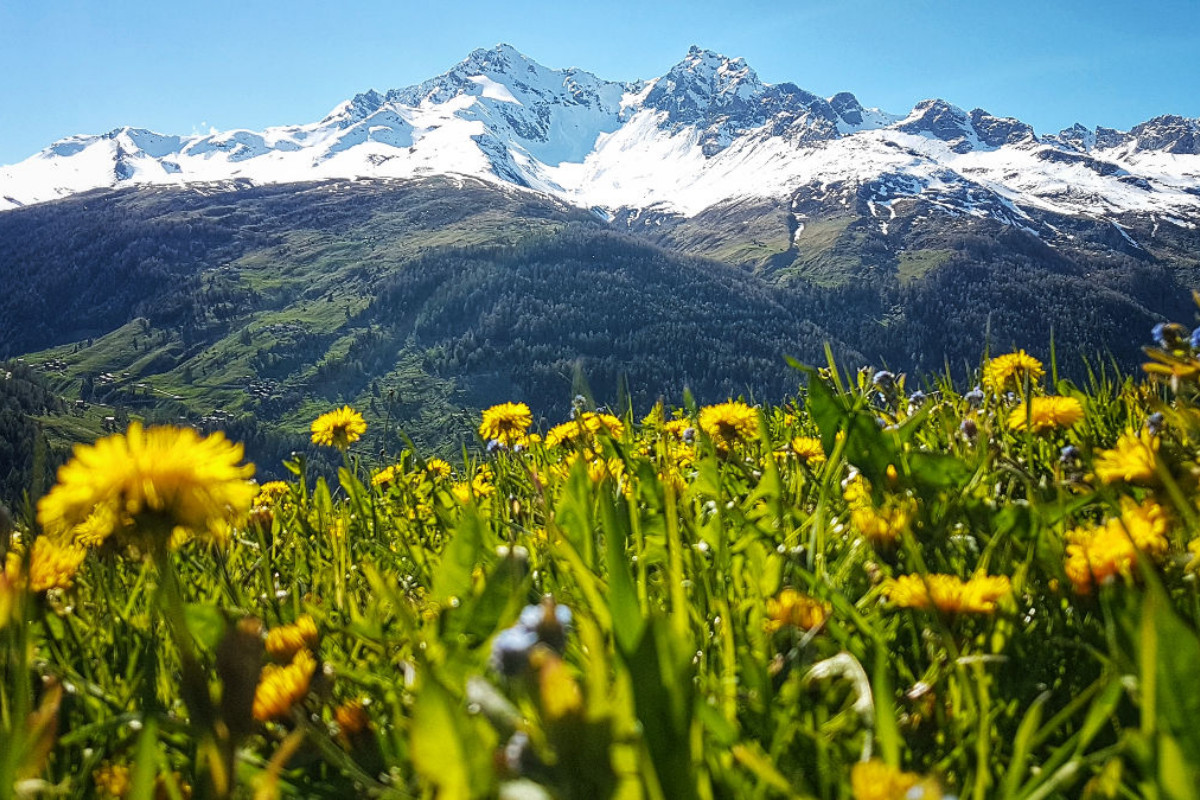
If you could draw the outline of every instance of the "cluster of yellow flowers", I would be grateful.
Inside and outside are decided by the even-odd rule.
[[[254,696],[252,712],[255,719],[263,722],[286,717],[292,708],[306,696],[317,667],[317,660],[313,654],[318,644],[319,632],[311,615],[302,615],[293,624],[277,627],[268,632],[265,647],[267,654],[277,662],[266,665],[263,669]]]
[[[917,509],[917,501],[910,496],[887,495],[881,505],[876,505],[871,496],[871,487],[861,475],[856,475],[845,481],[844,496],[848,506],[851,526],[877,547],[892,547],[909,528]]]
[[[816,629],[824,625],[831,612],[831,608],[828,604],[789,587],[784,589],[776,596],[768,599],[766,604],[767,618],[766,628],[771,633],[788,627],[792,627],[805,631]]]
[[[1140,553],[1159,560],[1166,554],[1170,544],[1167,535],[1171,521],[1165,509],[1152,499],[1138,503],[1128,498],[1122,498],[1120,516],[1107,519],[1099,526],[1075,528],[1067,536],[1065,572],[1079,594],[1089,594],[1095,585],[1102,585],[1120,577],[1131,578]]]
[[[944,614],[991,614],[995,612],[998,601],[1012,594],[1010,579],[1006,576],[976,575],[965,581],[954,575],[936,574],[921,575],[905,575],[886,581],[883,591],[891,603],[897,607],[922,610],[936,610]]]

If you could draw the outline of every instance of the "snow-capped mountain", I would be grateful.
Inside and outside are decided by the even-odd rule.
[[[1200,220],[1200,120],[1164,115],[1125,131],[1075,126],[1057,134],[1038,136],[1028,124],[975,109],[969,112],[940,100],[924,100],[905,116],[864,107],[848,92],[824,99],[790,83],[764,84],[745,62],[695,47],[662,77],[629,83],[606,81],[578,68],[549,69],[505,45],[477,50],[445,74],[406,89],[358,94],[312,124],[174,137],[136,128],[65,138],[19,164],[0,168],[0,211],[98,188],[140,184],[178,185],[213,182],[283,183],[338,178],[404,178],[456,173],[519,186],[605,213],[641,208],[688,218],[717,205],[754,197],[787,201],[795,208],[810,200],[846,204],[862,198],[884,227],[898,200],[918,199],[947,214],[989,217],[1038,232],[1048,224],[1037,212],[1117,222],[1130,213],[1192,229]]]

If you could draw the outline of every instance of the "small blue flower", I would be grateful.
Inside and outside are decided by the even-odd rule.
[[[1200,351],[1200,327],[1198,327],[1192,331],[1189,342],[1190,345],[1193,350]]]
[[[976,387],[964,395],[964,399],[973,407],[978,407],[983,403],[985,396],[981,387],[977,385]]]
[[[1066,445],[1060,451],[1060,461],[1065,464],[1072,464],[1079,461],[1082,454],[1078,447],[1074,445]]]
[[[910,395],[909,400],[910,408],[915,407],[919,407],[925,403],[927,399],[927,395],[921,390],[916,390]]]
[[[1151,334],[1155,342],[1161,347],[1165,348],[1167,347],[1166,336],[1167,324],[1160,322],[1153,326]]]
[[[487,442],[485,450],[488,455],[493,455],[505,449],[505,445],[496,439],[492,439]]]
[[[1156,412],[1146,419],[1146,428],[1148,433],[1153,436],[1157,436],[1161,434],[1165,423],[1164,415],[1160,412]]]
[[[886,370],[879,370],[874,375],[872,379],[873,384],[882,388],[889,388],[894,385],[895,378],[894,374]]]

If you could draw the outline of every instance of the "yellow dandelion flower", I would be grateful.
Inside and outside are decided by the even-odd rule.
[[[42,536],[35,540],[30,551],[28,570],[29,590],[34,593],[41,593],[53,589],[68,589],[72,585],[74,577],[86,555],[86,549],[75,544],[59,545],[47,537]],[[21,574],[22,558],[19,553],[9,552],[5,571],[15,584]]]
[[[315,649],[319,638],[319,633],[312,615],[305,614],[296,619],[294,623],[273,628],[268,632],[265,644],[266,652],[274,659],[281,662],[291,661],[297,653],[303,649]]]
[[[118,523],[118,516],[115,510],[110,506],[101,506],[94,511],[82,522],[72,528],[67,538],[79,546],[86,548],[99,547]]]
[[[477,471],[469,482],[463,481],[456,484],[452,489],[452,493],[459,502],[465,504],[470,501],[472,497],[479,498],[487,498],[496,492],[493,482],[493,475],[489,465],[482,465]]]
[[[495,440],[507,446],[513,446],[522,442],[528,429],[532,423],[531,411],[525,403],[516,403],[506,402],[483,411],[479,434],[484,441]]]
[[[886,582],[883,590],[891,603],[897,607],[924,610],[936,610],[948,614],[966,613],[977,614],[991,614],[995,612],[997,601],[1011,594],[1011,582],[1007,576],[977,575],[966,581],[952,575],[931,574],[927,575],[904,575]]]
[[[1101,451],[1098,455],[1094,467],[1095,474],[1105,483],[1112,483],[1120,481],[1133,484],[1147,485],[1156,481],[1156,454],[1159,448],[1159,439],[1145,431],[1138,433],[1130,431],[1119,437],[1114,449]]]
[[[1137,560],[1137,551],[1128,535],[1119,527],[1106,524],[1094,529],[1078,528],[1068,534],[1064,569],[1076,592],[1083,595],[1090,594],[1094,585],[1110,583],[1119,576],[1130,577]]]
[[[807,464],[815,466],[824,462],[826,458],[820,439],[812,437],[793,437],[789,444],[791,453]]]
[[[334,709],[334,718],[337,725],[339,738],[345,746],[350,747],[354,739],[365,732],[369,732],[371,725],[370,718],[367,712],[365,703],[361,700],[353,700],[342,703]]]
[[[691,420],[683,419],[673,419],[664,423],[664,430],[669,434],[677,439],[681,439],[687,429],[691,427]]]
[[[277,480],[261,484],[258,488],[258,493],[252,504],[253,506],[273,507],[290,495],[290,485],[286,482]]]
[[[125,798],[130,794],[132,787],[130,767],[122,764],[114,765],[105,763],[101,765],[92,775],[97,795],[104,798]]]
[[[741,402],[732,401],[702,408],[699,415],[699,425],[719,447],[728,448],[738,442],[753,439],[758,430],[758,415],[756,410]]]
[[[985,365],[983,373],[983,384],[994,392],[999,393],[1011,388],[1022,389],[1027,378],[1031,385],[1037,383],[1045,374],[1042,363],[1022,350],[1016,352],[1002,355],[992,359]]]
[[[851,526],[858,531],[872,544],[878,546],[891,546],[907,531],[916,512],[916,501],[909,497],[893,495],[886,496],[881,506],[875,506],[870,495],[870,487],[860,475],[846,482],[844,493],[850,512]]]
[[[851,784],[854,800],[903,800],[909,792],[921,782],[920,775],[902,771],[877,759],[859,762],[851,768]]]
[[[473,477],[471,483],[472,491],[478,496],[489,496],[495,492],[494,477],[491,468],[486,465],[482,465],[477,471]]]
[[[788,626],[807,631],[820,627],[825,623],[831,611],[829,605],[789,587],[784,589],[776,596],[768,599],[766,605],[768,619],[766,625],[768,632],[774,632]]]
[[[1055,429],[1070,428],[1083,419],[1084,413],[1082,405],[1076,398],[1059,396],[1033,397],[1028,403],[1023,402],[1010,413],[1007,422],[1009,429],[1023,431],[1028,426],[1034,433],[1040,433]]]
[[[311,425],[312,443],[322,446],[331,446],[344,451],[367,431],[367,425],[360,413],[347,405],[318,417]]]
[[[425,461],[425,469],[431,475],[436,478],[447,478],[451,476],[453,472],[451,465],[443,459],[437,458],[432,458]]]
[[[219,542],[228,536],[229,525],[245,515],[257,489],[248,479],[253,475],[254,465],[241,465],[243,446],[229,442],[220,432],[202,439],[196,431],[187,428],[155,427],[144,429],[135,421],[124,435],[110,436],[91,445],[76,445],[72,459],[58,471],[58,484],[38,502],[38,520],[47,534],[69,540],[73,528],[93,517],[89,539],[102,541],[110,535],[131,532],[171,536],[181,529],[195,534],[206,533]]]
[[[552,427],[546,434],[545,439],[545,443],[548,448],[553,448],[565,444],[572,443],[582,436],[587,431],[578,421],[570,421]]]
[[[1078,594],[1089,594],[1095,584],[1107,584],[1119,576],[1132,577],[1140,553],[1155,559],[1160,559],[1166,555],[1169,548],[1167,533],[1171,525],[1171,520],[1166,510],[1153,500],[1146,500],[1139,504],[1128,498],[1123,498],[1120,518],[1108,518],[1099,526],[1088,528],[1077,528],[1067,535],[1065,571]]]
[[[364,702],[360,700],[352,700],[339,705],[335,710],[334,715],[340,732],[347,735],[357,734],[367,729],[371,722],[366,712]]]
[[[1122,498],[1119,523],[1139,550],[1156,558],[1166,555],[1169,545],[1167,534],[1172,522],[1168,511],[1152,499],[1148,499],[1139,504],[1131,498]]]
[[[375,472],[372,477],[371,481],[372,487],[386,487],[391,485],[395,479],[397,470],[396,465],[391,465]]]
[[[620,438],[624,433],[625,427],[621,420],[611,414],[605,413],[584,412],[581,416],[581,420],[589,433],[594,436],[602,432],[614,438]]]
[[[14,581],[10,580],[5,569],[0,574],[0,630],[3,630],[14,616],[17,596],[19,590]]]
[[[307,695],[312,678],[316,670],[317,664],[312,654],[306,650],[299,650],[290,663],[285,665],[268,664],[263,668],[255,694],[252,706],[253,718],[262,722],[286,716],[290,709]]]

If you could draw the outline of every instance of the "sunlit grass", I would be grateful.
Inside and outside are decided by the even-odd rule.
[[[30,796],[563,797],[737,797],[904,798],[1197,797],[1200,763],[1197,550],[1200,415],[1191,344],[1173,340],[1152,351],[1163,383],[1097,377],[1081,388],[1030,368],[978,390],[869,370],[844,375],[834,366],[797,373],[798,395],[782,405],[641,410],[607,418],[581,401],[563,428],[536,431],[525,407],[505,404],[476,423],[495,438],[448,465],[408,449],[386,464],[345,436],[337,480],[313,476],[302,459],[245,509],[198,506],[215,519],[239,518],[225,536],[187,537],[173,504],[154,500],[180,473],[123,472],[140,505],[108,497],[105,543],[54,588],[40,591],[39,521],[30,513],[4,534],[8,564],[0,584],[0,785]],[[1135,469],[1105,468],[1129,439],[1144,444]],[[1061,398],[1049,424],[1033,424],[1044,397]],[[186,476],[188,492],[202,491],[199,469]]]

